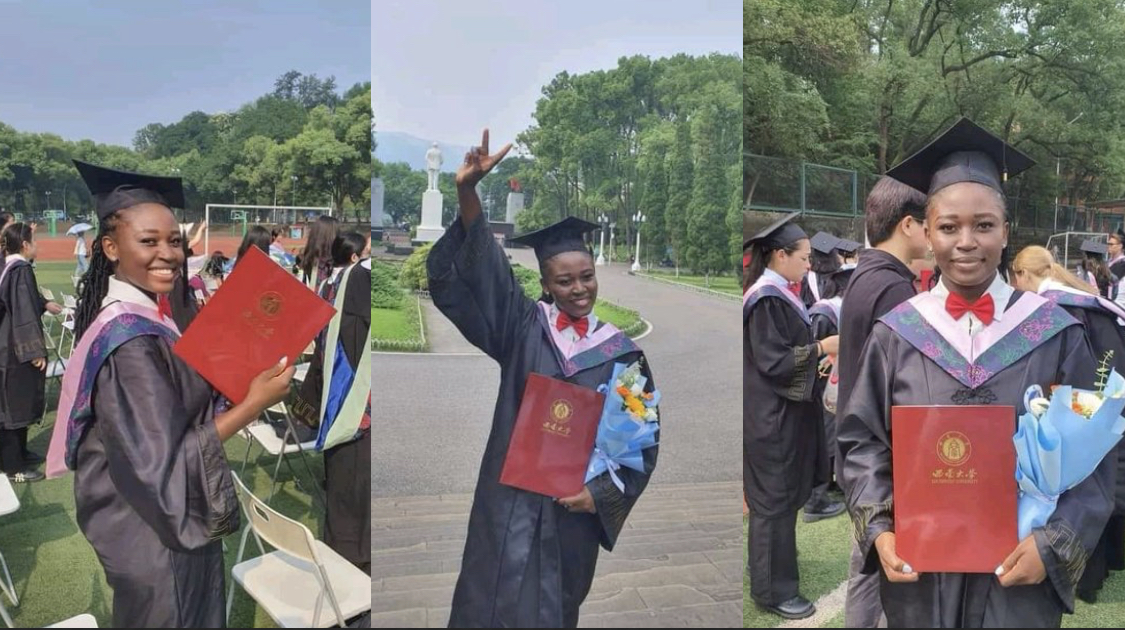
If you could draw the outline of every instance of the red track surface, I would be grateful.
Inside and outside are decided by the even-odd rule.
[[[37,259],[44,262],[55,261],[73,261],[74,237],[58,236],[53,238],[42,234],[37,234],[35,240],[38,249]],[[211,251],[220,250],[227,256],[234,256],[243,238],[212,234],[210,238],[209,247]],[[304,246],[303,241],[296,241],[289,239],[283,239],[282,243],[286,250],[291,252]],[[88,246],[92,245],[93,233],[87,233],[87,242]],[[197,249],[196,254],[204,254],[202,241]],[[40,230],[44,229],[41,225]]]

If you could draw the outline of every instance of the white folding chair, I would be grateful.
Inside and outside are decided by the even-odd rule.
[[[47,628],[98,628],[96,618],[89,614],[81,614],[45,627]]]
[[[0,516],[5,516],[20,510],[20,502],[7,476],[0,473]],[[19,600],[6,562],[0,553],[0,565],[3,569],[4,578],[0,583],[0,588],[14,606],[19,606]],[[15,626],[1,598],[0,601],[0,616],[9,628]]]
[[[317,540],[305,525],[281,515],[251,493],[237,475],[232,475],[241,505],[249,523],[243,534],[232,572],[232,579],[227,599],[227,617],[228,623],[236,583],[281,627],[322,628],[337,625],[344,628],[346,620],[371,611],[371,578],[322,542]],[[267,543],[276,550],[243,562],[247,538],[252,532],[258,540]],[[331,608],[328,614],[323,614],[326,597]]]
[[[297,454],[303,462],[315,495],[323,501],[318,483],[305,456],[305,452],[315,451],[315,440],[299,443],[290,443],[288,438],[296,433],[284,402],[279,403],[263,412],[267,419],[279,416],[283,417],[286,423],[286,429],[282,437],[278,437],[273,425],[268,422],[257,422],[243,429],[242,435],[247,441],[247,448],[240,473],[244,475],[253,443],[259,444],[266,453],[276,458],[273,474],[271,480],[271,488],[267,503],[271,502],[278,483],[278,475],[283,461],[292,475],[296,484],[300,487],[300,479],[288,458],[289,455]]]
[[[51,301],[56,301],[53,292],[49,289],[45,287],[39,286],[41,294],[46,300]]]
[[[310,369],[311,363],[303,363],[296,366],[293,380],[300,383],[304,381]]]

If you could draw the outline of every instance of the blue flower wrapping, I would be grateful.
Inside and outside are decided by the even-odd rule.
[[[615,390],[618,377],[629,367],[624,364],[616,363],[609,383],[599,386],[598,391],[606,395],[595,441],[595,448],[587,469],[585,483],[608,471],[614,483],[621,492],[625,491],[625,485],[616,472],[621,466],[645,473],[642,451],[657,444],[656,435],[660,423],[634,419],[624,407],[624,398]],[[660,399],[660,391],[652,391],[653,399],[644,401],[646,409],[658,407]],[[639,377],[637,383],[644,387],[647,379]]]
[[[1018,500],[1018,536],[1021,541],[1036,528],[1044,526],[1054,511],[1060,495],[1085,480],[1119,441],[1125,428],[1125,418],[1120,417],[1125,403],[1125,380],[1114,370],[1107,379],[1102,404],[1089,420],[1071,408],[1073,387],[1060,385],[1051,395],[1048,408],[1038,419],[1029,411],[1019,418],[1018,428],[1013,438],[1017,456],[1016,479],[1020,490]],[[1030,409],[1030,399],[1042,396],[1042,389],[1037,385],[1028,389],[1025,395],[1025,409]]]

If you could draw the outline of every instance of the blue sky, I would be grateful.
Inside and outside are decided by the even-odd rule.
[[[742,54],[742,0],[537,0],[469,3],[455,0],[373,0],[371,58],[376,133],[381,129],[406,132],[423,138],[465,145],[478,144],[480,128],[490,126],[492,142],[498,147],[528,127],[542,86],[563,69],[573,73],[614,67],[619,57],[638,54],[660,57],[678,53],[705,54],[712,52]]]
[[[0,0],[0,121],[22,131],[55,133],[69,140],[87,139],[130,146],[136,130],[151,122],[172,123],[191,111],[232,111],[272,90],[274,79],[291,69],[323,78],[334,74],[341,91],[355,83],[370,80],[369,64],[371,5],[365,0],[159,0]]]

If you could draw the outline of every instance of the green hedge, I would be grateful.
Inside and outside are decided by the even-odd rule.
[[[371,299],[373,308],[396,309],[401,308],[404,302],[404,294],[398,283],[398,272],[393,266],[373,260],[372,265],[372,288]]]
[[[401,286],[411,290],[428,290],[428,279],[426,267],[426,262],[433,245],[431,243],[420,247],[413,252],[406,260],[403,264],[400,276],[400,280]]]

